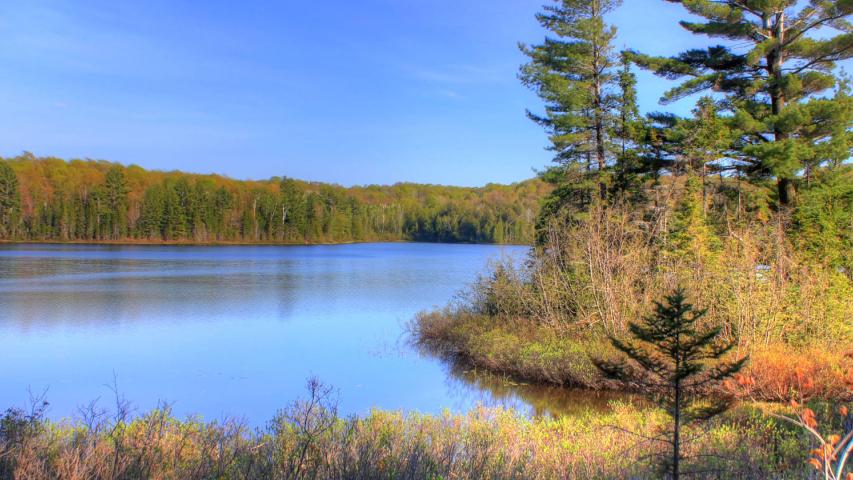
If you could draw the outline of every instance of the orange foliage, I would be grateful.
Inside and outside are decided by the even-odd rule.
[[[755,352],[751,357],[751,361],[745,375],[738,380],[738,388],[728,385],[729,389],[741,394],[748,392],[753,398],[772,401],[786,401],[794,397],[806,400],[819,397],[824,398],[849,399],[853,397],[853,381],[853,360],[850,356],[837,354],[816,348],[798,351],[778,346]]]

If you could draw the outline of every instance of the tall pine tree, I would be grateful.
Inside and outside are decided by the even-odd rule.
[[[756,179],[775,178],[779,204],[786,206],[793,202],[798,178],[807,168],[833,161],[832,152],[823,145],[841,143],[847,157],[850,151],[849,130],[853,116],[849,98],[842,89],[837,89],[835,98],[826,98],[825,94],[836,86],[838,78],[833,72],[836,62],[853,57],[853,27],[846,19],[853,11],[853,0],[812,0],[807,3],[795,0],[666,0],[684,5],[689,13],[708,19],[702,23],[684,21],[680,24],[691,33],[726,39],[730,44],[690,50],[670,58],[635,55],[634,60],[641,66],[669,79],[684,79],[682,83],[665,94],[661,102],[668,103],[702,91],[718,92],[724,96],[724,104],[739,134],[724,156],[732,160],[730,168],[743,170]],[[830,34],[814,35],[821,28]],[[740,47],[749,47],[745,53],[736,52]]]
[[[554,4],[545,6],[543,11],[537,15],[537,20],[550,34],[541,45],[521,45],[521,51],[531,59],[521,70],[520,78],[524,84],[534,90],[545,103],[544,116],[528,112],[528,116],[546,129],[550,136],[551,148],[555,153],[555,161],[564,166],[582,166],[587,173],[597,178],[598,190],[597,195],[602,199],[606,198],[607,188],[605,173],[619,147],[610,136],[618,120],[618,78],[614,71],[618,61],[612,44],[617,30],[606,23],[604,17],[618,6],[621,0],[556,0]]]

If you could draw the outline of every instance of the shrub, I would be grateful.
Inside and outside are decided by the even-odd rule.
[[[786,402],[795,397],[805,400],[821,398],[830,398],[840,400],[853,398],[853,393],[848,386],[853,370],[853,359],[840,353],[836,353],[813,347],[797,350],[779,345],[756,351],[751,358],[751,363],[745,373],[755,384],[751,386],[750,395],[761,400]]]

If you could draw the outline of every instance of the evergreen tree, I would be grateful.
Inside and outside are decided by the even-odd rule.
[[[648,171],[652,169],[657,176],[663,171],[675,176],[698,176],[701,180],[701,210],[703,217],[707,209],[708,178],[711,174],[725,171],[726,152],[733,139],[732,129],[726,119],[718,115],[719,107],[712,98],[707,96],[699,99],[692,118],[682,118],[672,114],[656,113],[647,116],[650,121],[645,127],[644,139],[646,143],[643,166]]]
[[[719,171],[721,167],[720,162],[732,140],[731,131],[724,119],[719,116],[719,108],[711,97],[701,97],[693,111],[693,117],[684,119],[677,118],[670,135],[671,144],[678,147],[673,150],[677,156],[671,168],[673,172],[681,174],[686,173],[700,176],[704,187],[707,175]]]
[[[816,261],[839,269],[853,278],[853,211],[853,165],[840,165],[831,169],[821,169],[816,172],[812,182],[803,188],[793,219],[793,229],[798,247]]]
[[[228,237],[229,233],[228,210],[232,208],[232,195],[224,187],[220,187],[216,192],[214,196],[212,209],[208,210],[211,217],[209,224],[216,235],[216,239],[221,240]]]
[[[186,239],[188,232],[186,210],[186,190],[181,184],[186,183],[179,180],[178,182],[169,182],[164,187],[163,210],[162,224],[161,228],[164,240],[172,241]]]
[[[554,36],[546,38],[543,44],[531,46],[521,45],[522,51],[531,61],[522,67],[520,77],[524,84],[534,90],[545,103],[545,115],[538,115],[528,111],[528,116],[547,130],[556,162],[563,166],[582,165],[589,174],[597,178],[599,198],[605,199],[607,191],[605,172],[618,148],[610,135],[617,120],[618,95],[613,93],[619,85],[613,68],[618,62],[614,55],[612,43],[617,30],[604,21],[604,16],[616,8],[621,0],[556,0],[555,4],[545,6],[544,11],[536,16],[539,23]]]
[[[671,427],[658,439],[671,446],[671,455],[664,459],[663,466],[668,475],[677,480],[683,472],[681,465],[684,458],[682,450],[683,442],[681,434],[682,427],[706,421],[730,408],[731,398],[709,395],[709,389],[738,372],[745,364],[746,358],[731,362],[720,361],[721,357],[731,350],[735,344],[718,341],[722,328],[701,329],[697,323],[707,311],[694,309],[686,300],[683,289],[677,289],[666,298],[667,305],[656,302],[655,313],[647,318],[643,324],[629,323],[632,340],[612,339],[612,345],[626,356],[629,360],[613,361],[593,360],[605,376],[654,395],[662,402],[673,421]]]
[[[642,200],[642,179],[640,175],[642,168],[639,152],[639,143],[645,126],[637,103],[636,76],[631,69],[631,63],[628,55],[622,54],[621,59],[622,67],[618,74],[619,91],[618,120],[612,137],[618,140],[619,144],[613,186],[618,198],[636,203]]]
[[[111,239],[120,239],[125,237],[127,233],[127,196],[129,191],[126,181],[123,169],[118,166],[113,166],[106,172],[105,181],[100,196],[103,201],[103,206],[105,210],[102,216],[103,226],[107,236]]]
[[[196,179],[194,183],[192,196],[195,202],[195,206],[192,213],[193,236],[195,241],[209,241],[212,232],[215,227],[215,220],[216,212],[213,211],[215,191],[213,181],[207,178]]]
[[[199,219],[197,212],[197,204],[194,192],[187,177],[182,175],[172,185],[171,191],[175,194],[171,198],[173,202],[171,211],[167,210],[172,228],[172,239],[178,240],[185,239],[194,238],[198,227],[197,223]]]
[[[14,171],[6,162],[0,161],[0,237],[9,239],[16,235],[18,221],[20,217],[20,194],[18,188],[18,180]]]
[[[163,232],[165,208],[165,193],[162,185],[155,185],[150,187],[145,191],[142,203],[141,213],[138,225],[139,237],[149,239],[160,240],[164,239]]]
[[[267,190],[261,190],[256,192],[257,212],[257,222],[259,230],[265,241],[272,241],[276,239],[276,232],[280,232],[282,227],[280,212],[281,208],[279,196],[275,195]]]
[[[671,258],[687,262],[689,266],[679,265],[676,271],[689,272],[694,271],[693,265],[703,263],[719,251],[722,245],[720,241],[706,219],[704,206],[703,185],[695,174],[689,174],[686,179],[683,196],[675,209],[667,239],[667,247],[663,252]]]
[[[776,181],[779,204],[787,207],[794,201],[797,177],[804,168],[833,161],[823,144],[842,144],[844,159],[850,152],[849,131],[853,117],[850,99],[843,89],[837,89],[835,99],[819,96],[837,86],[838,77],[832,73],[836,62],[853,56],[853,27],[846,19],[853,11],[853,2],[846,0],[812,0],[806,5],[796,0],[667,0],[683,5],[690,13],[707,19],[705,23],[680,22],[689,32],[738,42],[733,46],[715,46],[687,51],[671,58],[634,55],[633,59],[641,66],[669,79],[686,79],[683,83],[667,92],[662,99],[665,104],[702,91],[720,92],[724,97],[724,104],[739,135],[722,157],[732,159],[729,168],[742,170],[757,179],[772,178]],[[834,30],[835,35],[813,35],[822,28]],[[748,53],[737,53],[734,46],[750,46]]]

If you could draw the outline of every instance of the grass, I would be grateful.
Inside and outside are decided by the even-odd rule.
[[[564,386],[588,388],[602,388],[605,383],[590,360],[590,356],[607,357],[613,354],[610,344],[600,339],[563,336],[550,327],[531,324],[504,322],[495,322],[491,317],[459,311],[444,310],[431,312],[422,312],[416,318],[411,328],[417,343],[433,353],[495,373],[526,381]]]
[[[364,417],[339,417],[327,389],[312,383],[308,400],[297,402],[275,416],[264,428],[252,430],[237,422],[204,422],[198,419],[177,420],[166,407],[135,418],[91,410],[76,420],[53,422],[44,419],[42,410],[9,410],[0,420],[0,479],[231,479],[453,479],[656,478],[655,462],[664,445],[646,439],[655,435],[666,416],[662,411],[614,401],[608,413],[593,412],[557,418],[528,418],[510,410],[478,408],[464,414],[427,415],[376,410]],[[699,473],[693,478],[804,478],[809,470],[803,452],[809,451],[806,436],[767,417],[750,406],[743,406],[701,430],[688,431],[690,468]]]

